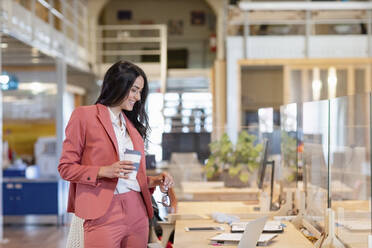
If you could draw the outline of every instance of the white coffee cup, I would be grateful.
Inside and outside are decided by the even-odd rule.
[[[141,152],[139,151],[126,149],[126,150],[124,153],[124,159],[125,161],[129,161],[133,162],[133,165],[135,168],[132,172],[127,175],[129,176],[128,180],[136,180],[137,172],[139,168],[140,164],[141,156]]]

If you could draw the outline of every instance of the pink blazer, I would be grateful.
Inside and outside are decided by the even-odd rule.
[[[98,103],[97,105],[79,107],[74,110],[65,131],[66,137],[63,143],[63,149],[58,168],[60,174],[63,179],[69,181],[70,185],[67,212],[73,212],[78,216],[84,219],[95,219],[104,215],[109,207],[112,200],[118,179],[101,178],[97,180],[97,175],[100,167],[110,165],[119,160],[118,145],[107,107]],[[151,195],[148,186],[148,182],[146,174],[146,170],[143,139],[128,118],[124,115],[126,122],[126,127],[132,140],[134,149],[142,153],[139,170],[137,174],[137,179],[141,189],[141,194],[145,204],[149,218],[152,218],[153,212],[151,201]]]

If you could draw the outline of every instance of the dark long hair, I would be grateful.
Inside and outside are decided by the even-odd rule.
[[[141,93],[141,100],[136,102],[134,106],[132,111],[123,110],[125,114],[128,118],[133,124],[144,140],[146,139],[149,129],[148,118],[147,114],[145,110],[145,104],[148,93],[148,83],[147,78],[143,70],[134,64],[130,62],[126,61],[119,61],[112,65],[107,71],[104,78],[100,94],[95,104],[101,103],[100,104],[111,107],[120,105],[124,98],[128,96],[130,90],[134,82],[138,76],[142,76],[144,80],[144,86]]]

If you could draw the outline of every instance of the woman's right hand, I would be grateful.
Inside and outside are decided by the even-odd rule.
[[[102,177],[111,178],[119,178],[128,179],[129,175],[128,174],[132,172],[136,167],[133,166],[133,162],[129,161],[118,161],[108,166],[104,166],[100,167],[98,174],[98,178],[104,178]]]

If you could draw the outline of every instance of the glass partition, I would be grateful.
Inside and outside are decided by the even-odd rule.
[[[329,107],[329,101],[323,100],[324,101],[308,102],[303,103],[301,111],[302,115],[302,127],[298,127],[303,136],[303,152],[302,156],[303,172],[303,181],[306,197],[306,206],[307,216],[311,222],[317,226],[320,232],[324,227],[324,214],[327,207],[328,169],[328,129]]]
[[[263,149],[261,153],[261,163],[257,171],[256,185],[260,188],[261,192],[266,192],[272,199],[273,204],[273,208],[278,207],[282,201],[281,200],[281,190],[280,183],[282,170],[281,159],[281,131],[280,124],[281,118],[280,111],[273,108],[260,108],[258,111],[259,127],[258,142],[263,145]],[[271,189],[271,182],[273,182],[273,189]],[[266,156],[264,153],[266,147],[267,149]],[[274,167],[274,174],[272,174],[272,170]],[[272,175],[274,175],[273,180],[271,180]],[[262,195],[265,196],[266,194]]]
[[[281,180],[284,187],[296,187],[297,177],[297,164],[298,138],[297,127],[298,129],[297,112],[297,103],[293,103],[287,105],[281,106],[280,110],[281,118]]]
[[[371,228],[370,205],[371,187],[370,130],[370,94],[359,94],[356,95],[337,98],[330,100],[330,151],[329,155],[330,169],[330,193],[331,207],[336,213],[336,235],[349,247],[368,247],[368,234],[370,234]]]

